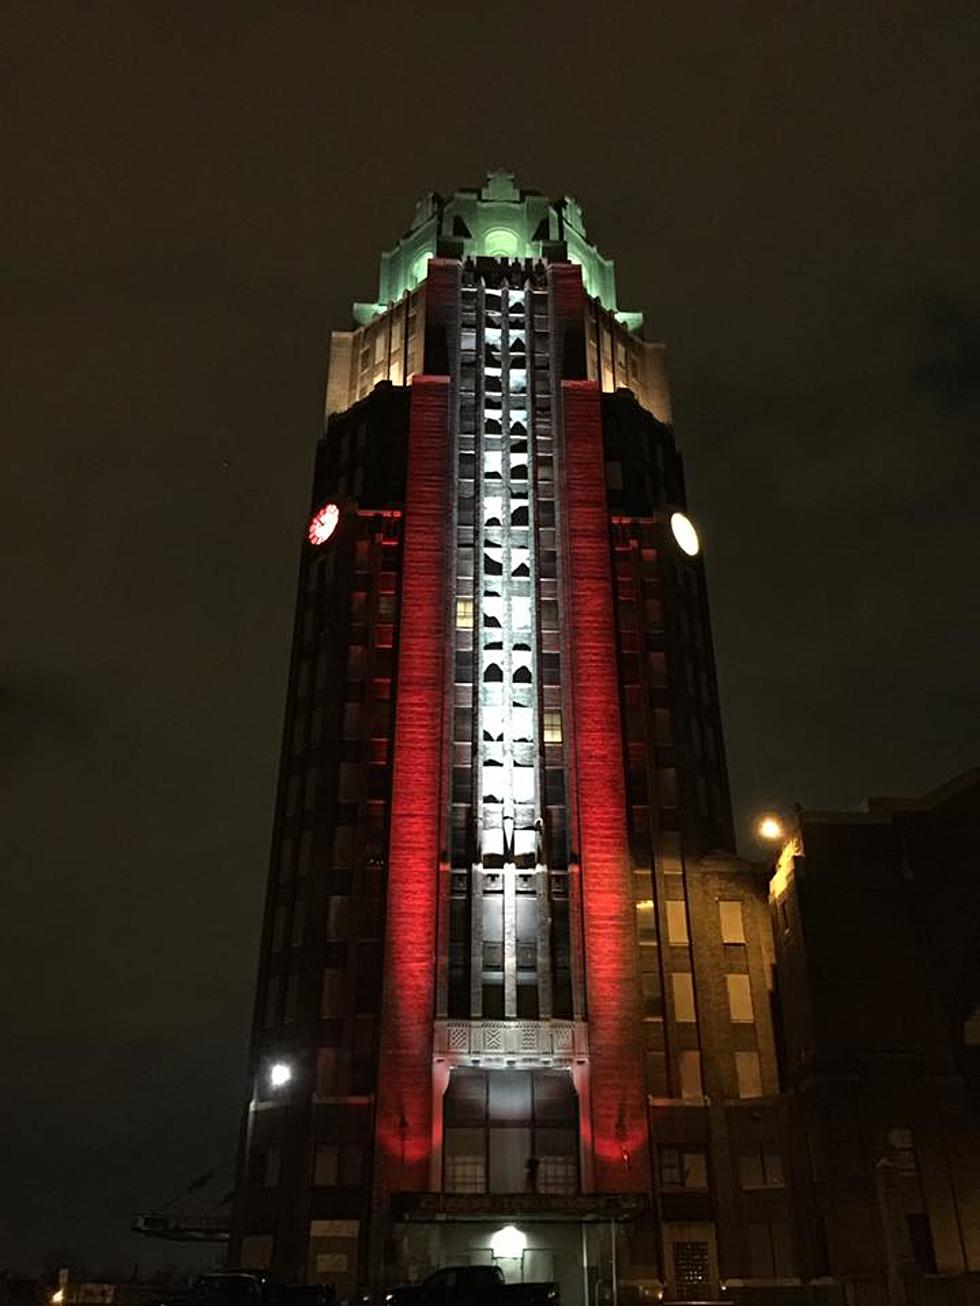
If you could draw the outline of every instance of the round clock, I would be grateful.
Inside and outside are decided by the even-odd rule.
[[[684,513],[674,512],[670,518],[670,527],[675,540],[680,549],[690,557],[696,556],[700,550],[700,543],[698,534],[692,522]]]
[[[309,523],[307,534],[308,539],[311,544],[317,546],[325,544],[332,536],[339,522],[340,512],[339,507],[333,502],[324,505],[314,514]]]

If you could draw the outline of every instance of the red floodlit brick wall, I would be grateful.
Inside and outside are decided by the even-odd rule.
[[[448,378],[416,375],[412,388],[404,533],[385,948],[384,992],[378,1081],[376,1181],[385,1193],[428,1188],[432,1090],[432,1036],[436,972],[434,963],[443,784],[445,609],[449,587],[450,516],[446,496],[452,481]]]
[[[574,707],[573,727],[586,963],[586,991],[590,1042],[592,1121],[596,1189],[610,1192],[648,1189],[650,1182],[645,1088],[641,1046],[642,1008],[636,952],[631,862],[629,855],[608,519],[599,386],[595,381],[563,380],[565,513],[568,543],[569,666]]]

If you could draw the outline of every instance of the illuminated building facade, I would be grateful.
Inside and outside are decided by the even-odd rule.
[[[703,563],[672,431],[662,346],[643,340],[641,315],[618,309],[613,266],[587,239],[578,205],[524,191],[498,173],[480,189],[423,201],[406,236],[382,256],[378,302],[355,305],[355,328],[335,334],[299,591],[231,1259],[305,1280],[380,1291],[444,1263],[499,1261],[509,1278],[558,1279],[567,1306],[610,1290],[693,1299],[718,1296],[721,1279],[774,1281],[794,1275],[796,1252],[770,1004],[772,950],[765,873],[735,858]]]

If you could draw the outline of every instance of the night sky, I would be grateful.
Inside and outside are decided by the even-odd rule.
[[[8,6],[4,273],[7,319],[2,532],[4,621],[0,686],[3,1010],[0,1264],[33,1270],[46,1252],[73,1246],[95,1269],[153,1267],[182,1253],[127,1234],[130,1213],[159,1205],[234,1151],[270,831],[297,562],[332,328],[348,326],[350,300],[374,298],[378,252],[402,233],[422,192],[479,185],[487,168],[509,167],[523,186],[581,200],[590,236],[617,261],[621,306],[645,310],[654,335],[669,342],[677,433],[705,546],[734,796],[741,825],[762,805],[852,806],[868,793],[921,792],[978,761],[977,451],[980,380],[978,81],[980,8],[934,0],[447,5],[356,3],[54,3],[28,0]]]

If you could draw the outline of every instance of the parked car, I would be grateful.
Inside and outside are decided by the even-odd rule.
[[[558,1284],[551,1282],[507,1284],[499,1266],[459,1266],[440,1268],[419,1284],[396,1288],[386,1295],[387,1306],[559,1306]]]

